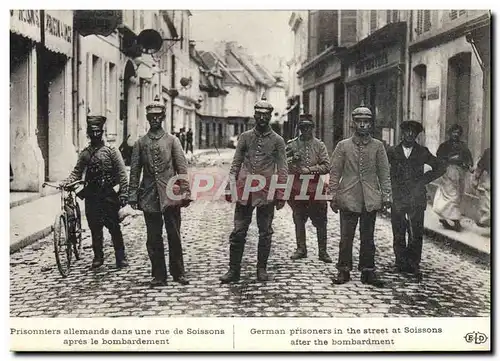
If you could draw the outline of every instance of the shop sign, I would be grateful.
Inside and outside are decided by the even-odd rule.
[[[388,64],[388,55],[386,51],[382,51],[384,52],[377,54],[373,57],[366,59],[361,60],[356,63],[355,68],[355,75],[359,75],[372,70],[383,66]]]
[[[399,64],[401,55],[401,50],[399,44],[376,52],[371,52],[367,49],[363,51],[364,57],[356,60],[348,67],[348,78],[356,78],[370,75],[377,72],[380,69],[389,66]]]
[[[40,42],[41,36],[41,25],[40,10],[10,10],[10,30],[13,32],[31,39],[37,42]]]
[[[439,99],[439,86],[435,86],[437,87],[432,87],[427,89],[427,99],[430,100],[435,100]]]
[[[46,10],[44,18],[45,24],[44,23],[45,37],[45,46],[50,50],[67,55],[68,57],[72,56],[73,49],[72,45],[73,41],[73,11],[69,10]]]

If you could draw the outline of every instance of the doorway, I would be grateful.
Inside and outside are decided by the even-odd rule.
[[[49,127],[51,123],[54,126],[61,125],[61,118],[64,119],[64,105],[65,99],[64,95],[65,83],[64,75],[67,58],[65,55],[54,53],[40,46],[38,50],[37,73],[37,86],[38,90],[37,95],[37,141],[43,157],[45,166],[44,173],[45,180],[49,181],[49,150],[50,146]],[[60,130],[53,129],[54,134],[61,134]],[[59,119],[52,119],[57,116]]]
[[[127,140],[129,133],[128,125],[130,120],[132,120],[131,113],[131,105],[134,104],[132,97],[133,96],[131,91],[132,79],[136,74],[134,67],[130,61],[128,61],[125,67],[124,74],[124,90],[122,104],[121,114],[123,122],[123,140]]]
[[[446,126],[448,129],[451,125],[456,124],[460,125],[463,129],[463,135],[462,140],[467,143],[469,131],[470,88],[471,70],[471,53],[465,52],[456,55],[448,60],[448,74],[447,91],[446,114]]]
[[[334,125],[333,134],[333,149],[335,149],[337,143],[344,139],[344,106],[345,92],[343,83],[337,82],[334,86],[334,112],[333,127]]]

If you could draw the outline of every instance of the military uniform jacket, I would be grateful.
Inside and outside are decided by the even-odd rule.
[[[417,144],[414,145],[409,157],[407,159],[403,150],[402,143],[388,149],[388,158],[390,165],[391,183],[392,187],[393,207],[396,210],[408,207],[426,207],[427,203],[426,184],[443,175],[446,170],[446,165],[433,155],[427,148]],[[424,164],[431,166],[432,170],[424,173]]]
[[[85,194],[86,199],[93,198],[100,198],[115,194],[113,188],[119,184],[118,196],[126,201],[128,189],[128,182],[125,165],[121,155],[116,148],[105,145],[102,143],[96,146],[90,145],[85,148],[80,154],[76,165],[67,180],[68,184],[81,179],[85,170],[85,181],[87,182]]]
[[[277,175],[278,184],[286,184],[288,171],[287,166],[285,148],[285,143],[282,137],[272,130],[260,133],[255,128],[242,133],[238,141],[237,146],[230,170],[230,178],[236,180],[236,186],[238,194],[238,202],[245,205],[248,204],[248,200],[242,198],[247,178],[251,175],[260,175],[264,176],[266,180],[266,184],[262,190],[251,193],[251,202],[253,206],[258,206],[265,205],[277,199],[283,199],[284,193],[283,188],[277,188],[275,194],[271,195],[271,200],[268,199],[269,188],[272,176]],[[253,186],[258,185],[251,182]]]
[[[327,149],[324,143],[319,139],[314,137],[310,140],[304,141],[300,136],[289,141],[287,145],[287,154],[292,156],[287,158],[289,173],[294,176],[294,180],[291,195],[291,199],[298,195],[305,180],[300,179],[300,174],[309,174],[315,176],[308,183],[307,195],[309,196],[309,199],[314,199],[320,180],[320,176],[329,173],[330,169],[330,162]],[[327,184],[320,184],[320,189],[324,195],[327,190]],[[306,167],[309,173],[301,173],[302,167]]]
[[[139,208],[145,212],[163,212],[167,206],[172,206],[179,205],[180,201],[168,197],[167,190],[167,185],[172,191],[173,185],[168,186],[169,180],[176,175],[187,175],[187,163],[179,138],[169,134],[162,130],[156,134],[149,132],[135,143],[132,153],[130,175],[129,202],[137,202]],[[176,184],[180,186],[180,194],[189,194],[189,182],[186,180],[179,180]],[[139,187],[141,173],[142,171],[142,180]]]
[[[388,202],[392,201],[389,163],[384,145],[381,141],[371,137],[363,139],[355,135],[353,137],[340,141],[337,145],[332,155],[330,177],[329,190],[339,209],[354,212],[361,213],[364,206],[368,212],[381,209],[383,201]]]

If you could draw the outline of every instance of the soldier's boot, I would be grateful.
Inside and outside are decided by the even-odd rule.
[[[99,241],[95,242],[93,240],[93,246],[94,256],[91,267],[93,270],[102,266],[104,262],[104,255],[103,251],[102,240],[101,240],[100,244]]]
[[[119,268],[125,268],[129,266],[129,264],[126,258],[125,252],[124,249],[120,249],[115,251],[116,267]]]
[[[320,260],[326,263],[332,263],[332,259],[330,257],[327,252],[327,233],[326,226],[322,227],[317,227],[318,248],[319,250],[318,255]]]
[[[225,284],[227,283],[238,282],[240,279],[241,260],[242,258],[244,248],[243,245],[235,245],[231,244],[230,249],[229,271],[222,276],[220,278],[221,283]]]
[[[332,279],[333,283],[339,285],[344,284],[350,281],[350,272],[348,271],[338,271],[338,273],[336,277]]]
[[[296,232],[296,236],[297,248],[290,258],[294,260],[305,258],[307,257],[306,236],[305,229],[305,225],[296,225],[295,228]]]
[[[364,284],[368,284],[378,288],[381,288],[385,286],[384,282],[378,278],[375,272],[371,270],[369,271],[365,271],[363,270],[361,274],[361,282]]]
[[[270,245],[262,243],[259,243],[258,247],[258,251],[257,274],[257,280],[263,282],[267,281],[269,280],[269,276],[267,272],[267,263],[270,251]]]

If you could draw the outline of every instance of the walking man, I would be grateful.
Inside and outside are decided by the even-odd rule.
[[[285,184],[287,177],[287,167],[285,149],[285,143],[282,137],[275,133],[269,125],[273,108],[264,98],[255,104],[254,109],[255,127],[241,134],[237,146],[230,170],[230,178],[236,180],[237,200],[227,195],[226,200],[236,202],[234,220],[234,228],[229,238],[230,250],[229,271],[220,278],[222,283],[238,282],[240,278],[240,267],[248,229],[252,220],[253,211],[256,207],[257,223],[259,230],[257,269],[257,278],[260,282],[269,280],[267,269],[267,263],[270,252],[273,231],[272,224],[274,213],[274,207],[278,210],[284,207],[283,189],[277,189],[275,195],[270,186],[273,176],[278,174],[278,184]],[[264,177],[266,183],[263,188],[257,191],[259,187],[253,184],[257,176]]]
[[[162,233],[162,228],[164,223],[167,232],[169,252],[169,271],[175,281],[185,285],[189,283],[185,275],[180,233],[181,221],[181,207],[189,206],[189,183],[185,180],[179,180],[180,194],[185,196],[182,201],[176,201],[168,195],[169,180],[176,175],[187,174],[187,162],[179,140],[176,136],[166,133],[162,127],[162,123],[165,119],[165,106],[156,100],[145,108],[150,126],[148,133],[136,142],[133,149],[130,174],[129,202],[132,208],[143,210],[147,231],[147,249],[152,267],[152,274],[151,287],[167,285],[167,274]],[[142,173],[143,174],[140,186],[139,181]]]
[[[361,272],[361,282],[382,288],[384,284],[375,274],[375,254],[374,231],[377,211],[390,208],[391,202],[391,189],[389,167],[386,151],[382,142],[371,137],[372,123],[372,112],[362,104],[352,112],[355,131],[353,136],[338,143],[332,155],[329,188],[332,196],[331,205],[332,210],[336,213],[340,210],[340,225],[341,237],[339,247],[339,257],[337,265],[338,275],[334,280],[334,284],[342,284],[350,281],[350,272],[352,268],[352,254],[354,234],[359,220],[360,224],[360,251],[358,268]]]
[[[412,120],[401,122],[402,142],[396,146],[389,148],[388,153],[388,158],[390,165],[390,170],[393,202],[391,210],[391,219],[393,234],[393,245],[395,257],[395,267],[397,272],[409,272],[421,277],[420,266],[424,225],[424,216],[427,203],[426,185],[444,174],[446,170],[446,166],[426,148],[416,143],[416,138],[423,130],[421,123]],[[431,166],[432,170],[424,173],[424,164]],[[407,243],[406,239],[406,233],[410,234]]]
[[[193,155],[193,132],[191,128],[189,128],[187,133],[186,134],[186,155],[190,150]]]
[[[125,248],[118,215],[119,210],[127,204],[128,181],[123,158],[118,150],[103,143],[103,127],[107,118],[103,116],[87,116],[87,134],[90,139],[90,144],[80,154],[76,165],[71,174],[62,184],[68,184],[81,179],[84,171],[86,172],[85,177],[86,185],[84,189],[79,195],[85,199],[85,212],[92,238],[92,245],[94,256],[92,268],[99,268],[104,263],[103,240],[103,227],[107,228],[111,236],[115,253],[116,266],[120,268],[127,267],[128,263],[126,259]],[[119,185],[118,194],[114,189],[115,185]]]
[[[305,225],[309,217],[317,231],[318,247],[319,251],[318,255],[320,260],[326,263],[333,263],[327,252],[327,211],[328,207],[326,199],[316,199],[318,187],[325,188],[319,176],[330,173],[330,163],[327,149],[324,143],[313,135],[314,123],[310,114],[301,114],[299,123],[300,136],[289,141],[287,145],[287,157],[289,173],[295,175],[290,199],[288,202],[292,209],[296,235],[297,249],[290,259],[295,260],[307,257],[306,236]],[[307,188],[306,194],[307,200],[300,199],[302,195],[301,190],[303,186]],[[320,188],[320,194],[324,194]],[[306,182],[307,186],[302,184]]]

